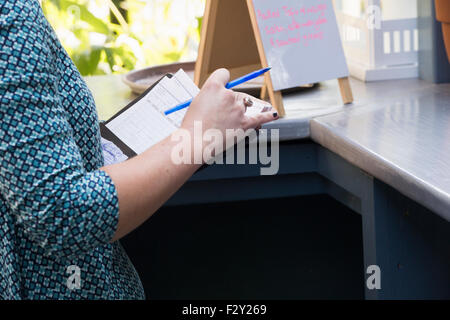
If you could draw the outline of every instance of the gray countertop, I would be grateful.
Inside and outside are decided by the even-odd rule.
[[[336,153],[358,167],[450,221],[450,84],[435,85],[418,80],[399,80],[366,85],[366,94],[370,97],[361,107],[358,103],[342,112],[316,118],[311,121],[311,139]]]
[[[351,83],[355,100],[352,105],[343,106],[340,98],[337,81],[327,81],[314,88],[285,96],[284,100],[287,116],[266,126],[270,128],[280,128],[280,140],[289,140],[309,138],[336,153],[348,161],[450,221],[450,84],[437,85],[416,79],[364,83],[351,78]],[[136,97],[121,81],[119,76],[99,76],[85,78],[93,93],[96,101],[100,119],[106,120]]]

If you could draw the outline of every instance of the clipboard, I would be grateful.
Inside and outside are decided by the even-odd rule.
[[[100,132],[102,137],[107,140],[113,143],[129,158],[131,158],[137,155],[133,150],[129,147],[119,138],[106,126],[109,122],[113,120],[119,116],[124,112],[130,108],[143,98],[161,81],[168,76],[169,79],[173,77],[172,73],[168,73],[163,76],[157,81],[153,84],[138,97],[132,101],[109,119],[103,122],[100,122]]]

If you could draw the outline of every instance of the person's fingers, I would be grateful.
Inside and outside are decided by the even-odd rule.
[[[245,97],[244,100],[244,105],[247,107],[252,107],[254,103],[253,100],[247,97]]]
[[[210,76],[205,83],[205,85],[210,84],[215,84],[219,85],[223,87],[229,82],[230,78],[230,72],[226,69],[222,68],[214,71]]]
[[[274,108],[272,111],[265,112],[256,114],[251,116],[248,116],[245,122],[244,126],[245,126],[244,130],[251,128],[257,128],[261,126],[262,124],[276,120],[280,117]]]
[[[246,109],[255,105],[255,100],[259,100],[247,94],[240,92],[235,92],[235,104],[242,108],[243,108],[244,113],[248,110]],[[246,103],[246,99],[247,100],[251,101],[251,103]]]
[[[252,101],[254,106],[254,104],[255,100],[259,100],[249,95],[242,92],[235,92],[235,98],[236,104],[243,106],[245,106],[245,99],[248,99]],[[250,107],[250,105],[247,106]]]
[[[261,100],[252,96],[243,93],[244,96],[243,99],[246,97],[252,100],[253,104],[252,106],[266,106],[271,107],[270,103],[267,102],[263,100]]]

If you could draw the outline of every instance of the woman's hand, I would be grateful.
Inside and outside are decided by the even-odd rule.
[[[272,109],[269,111],[250,116],[245,115],[244,97],[249,97],[253,100],[255,105],[258,102],[265,104],[267,103],[249,96],[243,93],[237,93],[224,87],[229,82],[230,74],[228,70],[224,69],[218,69],[208,78],[200,92],[193,101],[186,114],[181,127],[192,132],[195,121],[201,121],[203,131],[210,129],[217,129],[221,131],[225,138],[225,133],[227,129],[241,129],[246,130],[252,128],[258,128],[263,124],[274,120],[278,118],[278,114]]]
[[[101,168],[109,174],[115,184],[118,196],[120,213],[118,226],[112,241],[119,239],[137,227],[156,211],[166,201],[178,190],[201,165],[196,162],[177,164],[171,159],[172,150],[180,144],[169,136],[143,153],[125,162]],[[226,133],[227,129],[240,129],[245,130],[258,127],[279,117],[274,111],[260,113],[250,117],[245,115],[244,99],[247,95],[234,92],[225,88],[230,76],[228,71],[224,69],[219,69],[210,76],[198,96],[194,100],[186,114],[180,130],[188,130],[191,138],[195,138],[194,130],[196,122],[201,122],[203,132],[209,129],[221,130],[223,140],[216,143],[226,142],[227,137]],[[188,144],[185,148],[191,148],[192,144]],[[257,99],[252,98],[255,103]]]

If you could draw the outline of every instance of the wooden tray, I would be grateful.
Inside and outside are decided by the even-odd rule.
[[[124,83],[128,85],[134,93],[139,94],[143,93],[148,88],[162,77],[165,73],[175,73],[180,69],[184,70],[192,80],[194,79],[195,61],[189,61],[191,62],[176,63],[146,68],[132,71],[124,75],[122,79]],[[260,77],[235,87],[233,90],[245,92],[254,96],[259,96],[263,83],[264,77]],[[290,92],[312,87],[312,85],[308,85],[299,87],[287,90]]]
[[[124,75],[123,79],[124,83],[128,85],[134,93],[141,94],[149,87],[167,73],[176,73],[180,68],[184,70],[193,81],[194,77],[195,61],[190,61],[192,62],[177,63],[145,68],[143,69],[132,71]],[[236,87],[235,89],[245,91],[249,90],[260,91],[263,84],[263,76]]]

